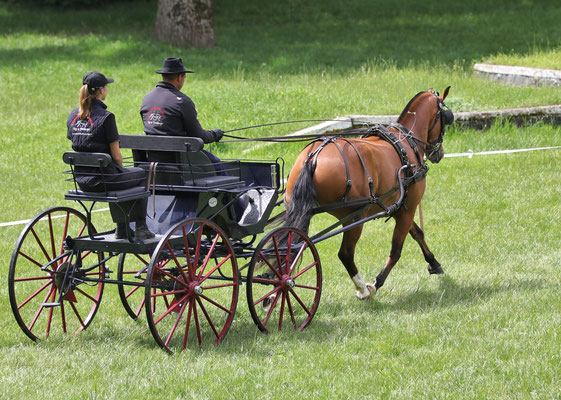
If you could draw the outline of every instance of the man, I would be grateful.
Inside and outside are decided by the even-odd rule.
[[[184,136],[196,137],[200,138],[206,143],[218,142],[222,137],[224,132],[220,129],[206,130],[202,128],[198,120],[195,105],[191,99],[180,91],[184,84],[186,74],[194,72],[186,69],[181,58],[165,58],[162,69],[154,71],[162,75],[162,79],[151,92],[144,97],[140,110],[140,114],[143,121],[145,133],[149,135]],[[174,155],[168,152],[149,152],[150,161],[165,162],[172,163],[176,162]],[[213,163],[219,163],[214,166],[220,169],[220,160],[210,152],[203,150]]]

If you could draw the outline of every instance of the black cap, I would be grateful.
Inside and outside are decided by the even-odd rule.
[[[103,88],[106,84],[114,82],[113,78],[108,78],[100,72],[89,72],[84,75],[83,80],[83,84],[87,84],[89,89],[98,89]]]
[[[154,71],[159,74],[167,74],[188,73],[194,73],[194,71],[186,70],[181,58],[166,58],[163,63],[162,69]]]

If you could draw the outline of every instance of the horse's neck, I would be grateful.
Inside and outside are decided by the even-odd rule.
[[[414,137],[427,142],[430,114],[429,109],[430,103],[426,100],[420,99],[410,108],[405,116],[400,123],[412,133]]]

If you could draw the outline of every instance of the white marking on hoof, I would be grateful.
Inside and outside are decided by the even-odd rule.
[[[369,284],[367,285],[362,278],[358,272],[352,279],[355,286],[357,290],[356,293],[356,297],[360,300],[367,300],[370,296],[372,291]]]

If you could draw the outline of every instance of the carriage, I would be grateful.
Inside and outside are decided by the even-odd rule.
[[[12,256],[9,274],[9,292],[12,309],[19,325],[28,337],[36,341],[57,329],[67,332],[79,332],[89,326],[100,306],[105,284],[116,284],[124,309],[135,320],[145,311],[149,327],[157,343],[168,352],[185,348],[188,341],[217,344],[224,338],[234,318],[240,289],[245,284],[250,313],[259,329],[265,332],[291,325],[301,330],[310,323],[318,308],[322,283],[321,266],[315,246],[304,233],[288,228],[274,229],[255,244],[257,236],[262,233],[284,189],[282,181],[284,160],[225,160],[217,169],[202,152],[203,144],[199,138],[120,135],[121,147],[132,149],[134,164],[147,169],[150,185],[103,192],[84,192],[75,185],[74,173],[77,166],[98,167],[100,175],[111,160],[108,154],[67,152],[63,155],[73,187],[64,197],[80,204],[83,211],[68,207],[49,208],[35,216],[22,231]],[[97,232],[92,219],[95,203],[102,202],[121,204],[148,198],[148,225],[157,235],[152,239],[137,241],[130,235],[125,239],[115,239],[114,231]],[[159,164],[146,162],[146,151],[170,152],[177,160],[175,164]],[[276,240],[279,234],[288,232],[294,245],[278,246]],[[115,272],[109,264],[112,259],[118,260]]]
[[[62,159],[71,168],[66,172],[72,187],[64,198],[77,202],[82,210],[64,206],[46,209],[29,221],[18,238],[11,260],[9,272],[9,294],[11,307],[17,322],[25,334],[34,341],[48,337],[53,332],[78,333],[90,325],[100,306],[105,284],[115,284],[126,312],[135,320],[144,312],[150,330],[156,342],[168,353],[185,350],[189,345],[218,344],[226,335],[234,319],[241,287],[245,286],[248,307],[254,322],[263,333],[290,327],[301,330],[310,324],[318,309],[322,288],[322,267],[315,244],[340,233],[356,232],[366,221],[383,217],[395,217],[405,203],[416,197],[406,190],[423,180],[426,167],[417,149],[417,165],[402,147],[396,147],[396,134],[405,136],[413,149],[411,131],[404,125],[397,125],[368,129],[368,135],[392,146],[400,156],[400,164],[391,174],[392,189],[381,194],[375,193],[373,182],[355,145],[344,138],[353,155],[345,155],[335,136],[321,139],[313,143],[300,166],[317,161],[318,154],[329,146],[340,149],[346,172],[343,178],[347,183],[339,200],[307,209],[308,215],[328,211],[339,218],[337,222],[311,237],[307,233],[307,226],[285,224],[266,232],[276,208],[284,203],[278,198],[289,193],[291,206],[286,213],[297,208],[297,192],[313,192],[294,183],[300,171],[290,177],[287,191],[283,182],[284,162],[281,157],[274,160],[224,160],[218,165],[211,163],[202,151],[203,143],[199,138],[120,135],[121,147],[131,149],[132,163],[145,169],[148,177],[146,186],[100,192],[84,192],[76,186],[75,167],[97,168],[103,181],[103,169],[112,161],[108,154],[67,152]],[[129,204],[147,200],[148,227],[157,237],[138,241],[129,233],[125,239],[116,239],[114,230],[98,233],[92,220],[96,203]],[[369,183],[366,192],[353,197],[351,173],[356,153],[360,162],[358,174],[367,174]],[[425,140],[433,129],[438,133],[439,147],[444,129],[442,102],[448,90],[438,98],[434,124],[426,123]],[[345,264],[361,298],[380,287],[369,287]],[[150,152],[164,152],[174,158],[172,163],[148,162]],[[430,266],[441,268],[420,237],[418,241]],[[130,208],[122,208],[126,216],[130,217]],[[345,263],[345,254],[340,250],[340,258]]]

